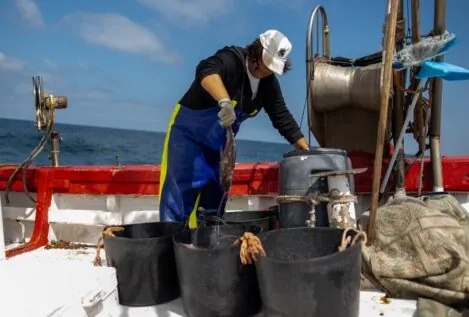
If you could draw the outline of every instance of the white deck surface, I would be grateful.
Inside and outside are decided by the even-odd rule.
[[[148,307],[125,307],[118,304],[117,289],[117,281],[114,268],[106,267],[104,251],[100,252],[104,267],[94,267],[92,263],[95,255],[95,248],[63,250],[54,249],[50,250],[42,249],[17,256],[5,261],[0,261],[0,316],[31,317],[56,317],[60,316],[69,317],[161,317],[187,317],[179,299],[164,305]],[[360,317],[388,316],[393,317],[408,317],[415,316],[416,302],[412,301],[391,299],[391,303],[387,304],[380,303],[380,298],[384,294],[377,292],[367,292],[361,291]]]

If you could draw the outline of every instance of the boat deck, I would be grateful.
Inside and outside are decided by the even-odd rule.
[[[68,316],[99,317],[107,316],[124,317],[136,316],[145,317],[186,317],[180,298],[164,305],[145,307],[127,307],[118,304],[117,281],[114,268],[106,266],[104,250],[101,250],[102,267],[93,266],[96,249],[92,247],[85,247],[80,249],[47,249],[43,248],[11,258],[0,262],[0,316],[11,316],[20,317],[25,316],[46,317]],[[360,316],[372,317],[376,316],[409,317],[415,315],[416,307],[415,301],[393,299],[387,304],[381,303],[380,299],[384,294],[380,292],[368,291],[361,291]],[[260,312],[259,317],[264,316]]]

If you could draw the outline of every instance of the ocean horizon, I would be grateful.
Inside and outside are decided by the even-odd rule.
[[[60,165],[115,165],[118,160],[121,165],[160,164],[161,160],[161,154],[165,136],[165,132],[134,129],[125,129],[110,127],[99,127],[80,124],[56,123],[55,128],[61,135],[60,154]],[[43,135],[43,131],[37,131],[33,121],[20,119],[0,118],[0,164],[6,164],[10,163],[17,164],[25,160],[37,145]],[[292,150],[293,146],[286,143],[279,143],[263,141],[255,141],[243,139],[236,139],[237,153],[237,162],[281,161],[283,154]],[[42,152],[33,161],[33,165],[50,165],[50,144],[46,144]]]

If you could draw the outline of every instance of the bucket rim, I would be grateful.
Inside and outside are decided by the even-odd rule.
[[[247,214],[252,213],[259,213],[269,215],[275,214],[278,212],[275,210],[264,210],[260,209],[252,210],[243,210],[239,210],[226,211],[224,214],[224,215],[229,214],[243,213]]]
[[[113,236],[104,235],[103,240],[108,240],[112,239],[117,240],[123,240],[130,243],[133,243],[145,241],[164,241],[171,238],[178,232],[184,229],[184,223],[176,222],[172,221],[168,222],[158,221],[152,221],[154,222],[130,223],[132,224],[117,225],[120,227],[124,227],[124,228],[136,225],[148,224],[152,224],[161,225],[168,224],[175,227],[179,226],[181,227],[176,229],[171,233],[166,235],[148,238],[132,238],[117,236],[111,237]],[[108,225],[103,227],[104,230],[109,227],[115,227],[111,225]]]
[[[264,261],[268,261],[272,263],[281,264],[290,264],[297,265],[306,263],[320,263],[331,260],[342,255],[347,255],[352,252],[357,248],[361,247],[363,242],[362,240],[358,240],[360,241],[356,244],[347,248],[343,251],[338,251],[338,250],[334,253],[319,257],[315,258],[302,259],[290,260],[281,260],[272,258],[267,255],[259,257],[257,262]],[[338,230],[343,231],[344,229],[325,227],[316,227],[312,228],[306,227],[296,227],[292,228],[282,228],[264,232],[258,235],[262,240],[262,236],[268,234],[272,234],[277,231],[310,230],[330,231],[334,231]]]
[[[273,216],[275,215],[265,215],[267,216],[243,220],[230,220],[222,218],[221,220],[218,220],[217,217],[207,217],[207,220],[215,222],[222,222],[234,224],[241,224],[245,223],[256,222],[262,220],[269,220],[275,217]]]
[[[186,227],[179,231],[174,233],[171,238],[174,245],[185,249],[194,251],[199,252],[208,252],[212,253],[221,252],[231,252],[235,248],[219,249],[201,248],[197,247],[193,248],[188,247],[191,243],[184,243],[176,240],[176,234],[182,234],[185,232],[193,232],[200,229],[205,230],[213,230],[214,226],[225,227],[242,227],[242,224],[226,224],[224,225],[217,225],[208,227],[188,228]],[[258,228],[260,232],[256,235],[260,235],[264,232],[262,227],[257,225],[251,225],[251,229],[252,227]]]

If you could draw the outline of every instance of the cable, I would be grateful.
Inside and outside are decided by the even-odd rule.
[[[33,150],[27,158],[17,167],[15,171],[11,174],[6,186],[5,193],[5,200],[8,205],[10,203],[9,196],[10,189],[14,179],[18,173],[22,170],[23,172],[22,179],[23,185],[23,189],[25,193],[30,199],[32,201],[36,204],[36,200],[32,197],[27,188],[26,181],[26,173],[27,169],[31,164],[32,162],[43,149],[46,143],[49,139],[51,135],[53,129],[54,116],[54,112],[52,111],[49,116],[47,122],[46,131],[41,139],[39,143]]]

